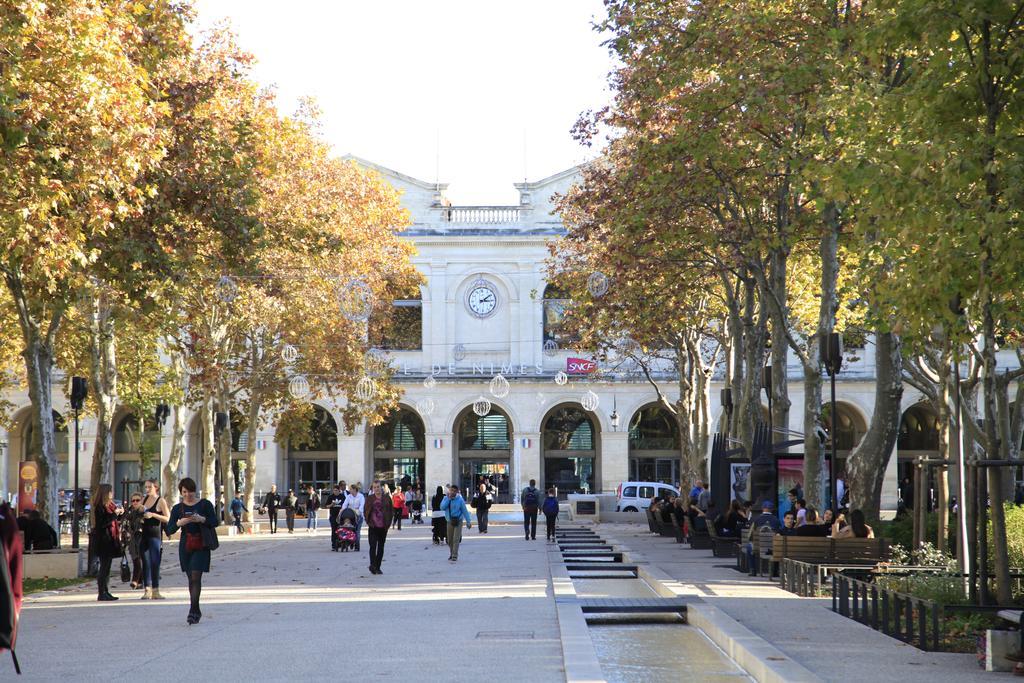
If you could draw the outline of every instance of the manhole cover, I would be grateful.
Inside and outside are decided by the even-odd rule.
[[[489,640],[525,640],[534,639],[534,632],[520,631],[486,631],[477,633],[476,639]]]

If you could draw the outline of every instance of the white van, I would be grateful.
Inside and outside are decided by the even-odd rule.
[[[638,482],[633,481],[621,483],[617,489],[617,511],[634,512],[645,510],[650,506],[651,497],[663,497],[667,495],[678,496],[679,493],[677,489],[669,485],[657,482]]]

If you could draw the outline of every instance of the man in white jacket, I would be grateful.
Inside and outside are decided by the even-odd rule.
[[[356,539],[355,550],[360,551],[360,534],[364,519],[365,496],[360,492],[357,484],[350,485],[350,492],[342,506],[342,510],[351,509],[356,513]]]

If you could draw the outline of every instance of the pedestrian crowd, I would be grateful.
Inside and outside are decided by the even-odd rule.
[[[119,600],[110,591],[110,572],[119,557],[121,578],[133,590],[142,590],[141,599],[161,600],[160,579],[163,539],[181,532],[178,550],[180,570],[186,575],[191,601],[186,623],[195,624],[202,619],[200,600],[203,574],[210,572],[212,552],[219,546],[216,531],[220,516],[213,502],[198,497],[196,481],[186,477],[177,484],[181,501],[170,507],[161,495],[157,480],[145,480],[142,492],[132,493],[123,505],[114,500],[112,485],[101,484],[90,502],[89,551],[95,567],[99,602]],[[269,533],[278,533],[279,511],[284,510],[287,531],[293,535],[296,515],[305,514],[307,532],[313,534],[317,531],[319,509],[327,508],[332,552],[361,551],[362,527],[366,527],[370,573],[381,575],[385,546],[389,530],[401,531],[403,520],[412,525],[424,524],[427,502],[420,484],[396,484],[394,490],[385,482],[376,479],[365,493],[361,483],[347,484],[343,480],[321,496],[312,485],[302,487],[303,503],[291,488],[282,496],[273,484],[254,510],[266,516]],[[482,477],[475,491],[464,493],[458,485],[439,486],[430,502],[433,543],[448,545],[450,563],[458,562],[463,529],[472,529],[475,515],[479,534],[489,533],[489,511],[498,499],[498,489],[489,478]],[[558,504],[554,489],[542,495],[533,479],[520,494],[526,541],[535,540],[538,515],[545,515],[548,541],[553,541]],[[55,533],[31,512],[21,523],[26,539],[38,549],[56,546]],[[219,501],[226,517],[241,534],[245,529],[243,520],[250,511],[240,491],[229,502]]]

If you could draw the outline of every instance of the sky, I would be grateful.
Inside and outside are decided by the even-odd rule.
[[[515,204],[519,198],[511,183],[544,178],[595,156],[595,150],[584,148],[571,138],[570,130],[582,111],[599,108],[609,101],[607,78],[613,62],[592,24],[603,15],[599,0],[197,0],[197,32],[226,19],[243,47],[258,59],[254,74],[259,83],[277,88],[280,109],[290,114],[301,97],[313,96],[322,110],[324,136],[339,156],[347,152],[428,182],[450,183],[447,196],[455,204]]]

